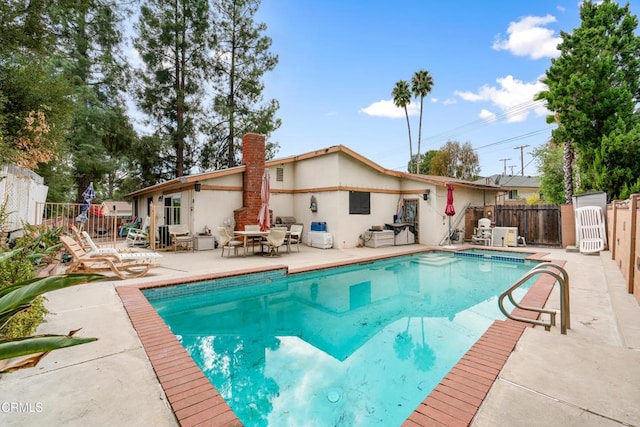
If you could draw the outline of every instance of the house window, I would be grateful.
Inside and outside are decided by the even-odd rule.
[[[283,180],[284,169],[282,167],[278,167],[277,169],[276,167],[276,181],[280,182],[284,181]]]
[[[180,195],[175,195],[171,196],[164,196],[164,221],[165,225],[181,224],[181,200]]]
[[[509,190],[508,194],[508,198],[512,200],[518,199],[518,190]]]
[[[349,214],[357,214],[370,215],[370,192],[363,192],[349,191]]]

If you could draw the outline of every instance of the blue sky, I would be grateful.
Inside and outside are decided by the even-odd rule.
[[[265,76],[265,99],[274,98],[280,102],[279,116],[283,124],[270,138],[281,145],[276,157],[285,157],[340,144],[345,145],[386,168],[405,171],[409,156],[409,145],[404,111],[393,106],[391,92],[398,80],[410,80],[415,70],[428,69],[434,80],[433,90],[424,101],[421,152],[440,148],[448,140],[470,143],[478,152],[482,176],[503,172],[520,174],[522,150],[525,176],[538,173],[530,151],[549,140],[552,127],[545,122],[546,108],[533,102],[533,96],[544,87],[539,81],[549,67],[562,31],[570,32],[580,25],[578,0],[549,1],[545,0],[508,1],[499,0],[443,2],[423,0],[382,1],[375,0],[263,0],[256,19],[268,26],[267,34],[273,41],[271,52],[280,56],[276,69]],[[414,152],[417,148],[419,107],[417,103],[410,112]]]

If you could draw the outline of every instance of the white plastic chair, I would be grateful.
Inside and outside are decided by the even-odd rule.
[[[265,241],[261,244],[268,246],[269,252],[263,256],[271,256],[269,257],[279,256],[278,250],[285,242],[286,231],[287,232],[286,228],[272,228],[267,236]]]
[[[238,255],[238,247],[244,246],[244,242],[236,239],[229,233],[225,227],[217,227],[220,238],[220,244],[222,251],[221,256],[224,256],[224,252],[225,248],[228,249],[228,255],[231,249],[235,249],[234,250],[235,255]]]
[[[149,246],[149,238],[150,218],[146,217],[141,228],[140,229],[134,228],[129,228],[126,239],[127,245],[131,247],[134,246]]]
[[[605,223],[603,213],[601,208],[597,206],[587,206],[575,209],[576,223],[576,235],[579,245],[579,249],[581,253],[596,253],[605,249],[606,243],[606,234]]]
[[[478,227],[474,228],[474,233],[472,236],[472,243],[476,244],[480,243],[487,246],[492,246],[493,235],[492,230],[490,226],[492,222],[487,218],[483,218],[478,221]]]
[[[298,253],[300,251],[299,247],[302,237],[303,225],[297,224],[292,224],[290,230],[290,234],[287,240],[289,251],[292,245],[296,245]]]

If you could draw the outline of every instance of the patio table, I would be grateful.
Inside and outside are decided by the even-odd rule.
[[[269,231],[262,231],[254,230],[256,231],[248,230],[238,230],[233,232],[234,237],[242,237],[244,241],[244,254],[246,257],[247,251],[247,242],[249,238],[256,237],[266,237],[269,233]],[[288,253],[290,253],[290,243],[289,239],[287,239]],[[291,231],[287,230],[286,237],[290,237],[290,232]],[[255,252],[255,245],[254,248],[254,254]]]

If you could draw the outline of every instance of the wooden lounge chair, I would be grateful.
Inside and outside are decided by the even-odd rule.
[[[69,254],[72,256],[72,260],[67,269],[67,273],[78,272],[99,272],[110,271],[122,279],[141,277],[147,273],[151,267],[157,266],[157,262],[146,259],[123,259],[117,254],[89,253],[82,248],[79,243],[69,236],[61,235],[60,240]]]
[[[155,259],[161,258],[163,255],[153,252],[139,252],[130,250],[120,251],[114,248],[108,247],[98,247],[89,234],[85,231],[80,232],[74,225],[70,228],[73,232],[76,240],[85,251],[89,254],[117,255],[121,260],[132,260],[130,259],[145,260],[151,262]]]

